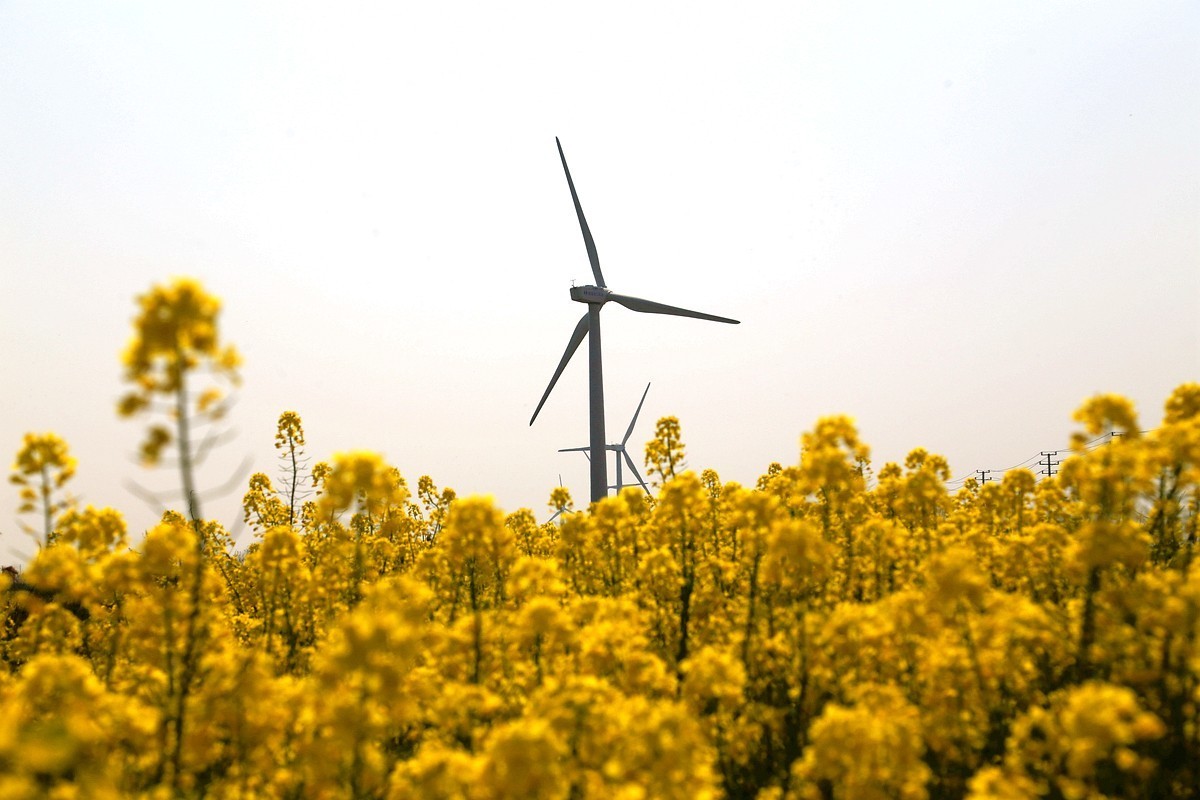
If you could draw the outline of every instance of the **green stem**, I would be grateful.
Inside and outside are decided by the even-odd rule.
[[[296,449],[295,442],[289,433],[288,437],[289,449],[292,471],[289,492],[289,526],[295,526],[295,502],[298,478],[298,466],[296,456]]]
[[[41,474],[42,484],[41,489],[44,519],[44,546],[48,547],[53,530],[50,478],[47,465],[43,464],[41,468]]]
[[[186,400],[186,374],[182,366],[184,360],[182,352],[177,349],[177,359],[179,378],[176,394],[176,418],[181,479],[190,518],[196,529],[197,535],[201,537],[201,548],[203,549],[202,535],[200,529],[201,512],[194,484],[193,465],[190,441],[189,418]]]

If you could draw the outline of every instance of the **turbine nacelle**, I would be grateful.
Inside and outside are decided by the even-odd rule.
[[[608,301],[612,292],[606,288],[592,285],[585,286],[572,286],[570,290],[571,299],[577,302],[593,304],[602,304]]]

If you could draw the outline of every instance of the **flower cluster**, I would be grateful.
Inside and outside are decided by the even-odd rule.
[[[29,433],[24,436],[23,444],[16,456],[9,481],[20,487],[19,513],[41,512],[43,519],[42,539],[44,544],[49,544],[54,532],[53,520],[55,515],[73,504],[71,499],[63,497],[55,499],[55,492],[60,489],[74,476],[77,464],[75,458],[71,456],[66,442],[54,433],[35,434]],[[24,524],[25,532],[33,534],[35,530]]]

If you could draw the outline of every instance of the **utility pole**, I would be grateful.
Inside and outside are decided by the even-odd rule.
[[[1061,462],[1061,460],[1054,460],[1054,457],[1058,455],[1060,451],[1043,451],[1039,454],[1044,458],[1037,463],[1044,469],[1039,470],[1039,474],[1049,477],[1053,477],[1056,474],[1055,469]]]
[[[990,473],[995,470],[975,470],[975,473],[980,476],[980,485],[986,484],[990,480],[996,480],[988,477]]]

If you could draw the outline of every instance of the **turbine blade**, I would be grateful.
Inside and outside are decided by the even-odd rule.
[[[589,331],[589,314],[585,313],[577,325],[573,333],[562,358],[532,416],[529,424],[532,425],[558,379],[569,361]]]
[[[636,312],[647,313],[663,314],[694,318],[731,324],[741,324],[738,320],[718,316],[668,305],[643,299],[614,293],[609,295],[608,299],[618,303]]]
[[[640,413],[641,409],[650,387],[650,383],[648,383],[641,399],[624,437],[621,441],[622,449],[630,437],[636,424],[637,419]]]
[[[559,449],[558,452],[586,452],[590,450],[590,448],[585,446],[583,447],[579,447]]]
[[[598,286],[602,287],[606,286],[600,267],[597,250],[575,189],[559,139],[556,136],[556,142],[577,215],[581,228],[593,274]]]
[[[626,460],[627,464],[637,479],[638,482],[646,492],[652,496],[652,494],[641,476],[628,452],[623,450],[622,453]]]

